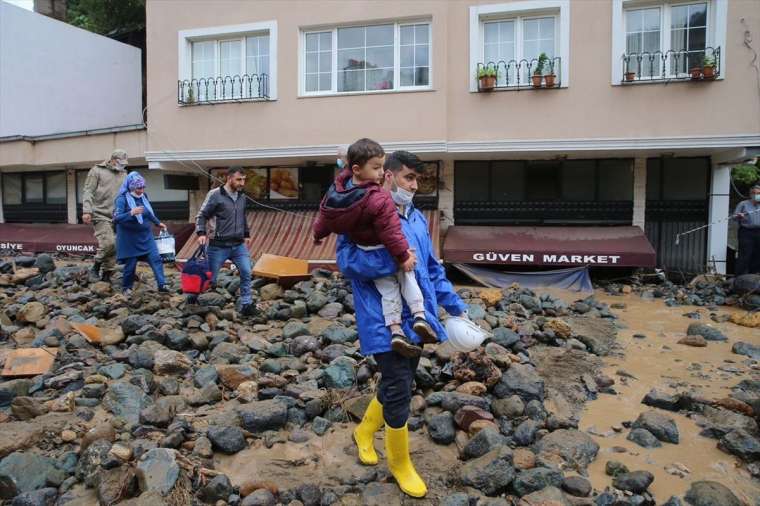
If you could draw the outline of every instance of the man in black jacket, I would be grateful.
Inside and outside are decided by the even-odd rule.
[[[196,231],[201,245],[208,245],[208,257],[214,284],[219,270],[226,260],[230,260],[237,268],[240,274],[240,298],[241,314],[248,316],[257,315],[257,310],[252,300],[250,255],[247,248],[247,243],[250,236],[246,216],[246,198],[242,191],[245,185],[245,174],[241,167],[230,167],[227,172],[226,181],[223,186],[213,189],[208,193],[196,218]],[[214,236],[209,240],[207,233],[207,223],[210,218],[215,218]]]

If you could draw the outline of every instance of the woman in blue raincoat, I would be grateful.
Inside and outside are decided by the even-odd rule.
[[[116,228],[116,239],[117,261],[124,264],[122,287],[125,294],[130,294],[134,281],[136,267],[139,260],[147,261],[153,272],[160,292],[169,292],[166,287],[163,266],[153,235],[153,225],[166,229],[165,225],[156,217],[145,191],[145,179],[136,171],[127,175],[115,201],[114,220]]]
[[[361,462],[366,465],[377,465],[378,457],[374,447],[374,434],[385,425],[385,442],[388,467],[403,492],[413,497],[424,497],[427,492],[426,485],[415,469],[410,457],[407,422],[414,378],[420,358],[405,358],[391,349],[391,335],[383,316],[381,298],[372,279],[394,274],[399,267],[386,249],[366,251],[359,248],[343,236],[339,236],[336,255],[338,267],[345,277],[351,280],[356,318],[362,355],[373,356],[382,375],[376,396],[371,401],[360,424],[355,428],[354,437]],[[438,305],[442,306],[451,316],[466,315],[466,307],[446,277],[444,268],[435,256],[427,222],[422,213],[413,207],[412,198],[417,189],[417,177],[422,171],[422,164],[415,155],[401,150],[388,155],[385,162],[386,178],[385,188],[389,190],[398,209],[403,233],[416,257],[415,276],[424,297],[426,318],[437,334],[440,341],[447,340],[446,330],[438,318]],[[403,331],[415,344],[421,344],[421,340],[412,329],[413,317],[405,303],[402,312]]]

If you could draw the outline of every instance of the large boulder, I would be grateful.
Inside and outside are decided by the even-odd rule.
[[[526,402],[533,400],[543,401],[545,396],[544,381],[533,366],[525,364],[513,364],[502,376],[501,381],[492,389],[497,398],[506,398],[514,395],[518,396]]]
[[[587,434],[574,429],[559,429],[543,437],[536,445],[537,453],[546,460],[560,464],[565,464],[574,469],[583,468],[587,467],[596,457],[599,450],[599,445]]]
[[[658,440],[675,444],[679,444],[679,432],[675,422],[672,418],[665,415],[655,410],[651,410],[640,414],[636,421],[633,423],[632,428],[642,428],[647,430],[657,438]]]
[[[185,375],[192,367],[192,362],[185,354],[178,351],[168,350],[160,350],[155,352],[154,357],[154,370],[156,374],[167,375]]]
[[[15,483],[15,487],[18,492],[28,492],[39,489],[52,484],[60,485],[65,478],[65,474],[56,467],[56,460],[35,453],[25,452],[14,452],[0,461],[0,481],[4,476],[12,479]]]
[[[645,492],[654,480],[654,475],[647,471],[634,471],[632,472],[619,474],[613,478],[613,486],[619,490],[636,494],[641,494]]]
[[[140,488],[142,492],[156,492],[163,496],[170,494],[180,475],[180,469],[175,457],[177,452],[171,449],[161,448],[155,448],[148,451],[141,459],[137,466],[137,476]]]
[[[243,432],[239,427],[233,426],[215,426],[213,425],[208,428],[207,436],[212,443],[215,449],[227,454],[234,454],[244,449],[247,445]]]
[[[119,381],[111,384],[103,400],[103,407],[114,415],[121,417],[131,424],[135,424],[139,423],[140,412],[152,402],[151,398],[146,395],[141,388],[126,382]]]
[[[738,499],[729,488],[720,483],[712,481],[699,481],[691,484],[684,497],[687,503],[693,506],[743,506],[743,502]]]
[[[512,482],[515,476],[515,471],[512,464],[513,453],[507,446],[501,446],[478,458],[472,460],[461,466],[459,472],[460,480],[463,485],[472,487],[490,496],[497,495],[506,489]]]
[[[706,341],[726,341],[727,337],[719,330],[709,325],[700,323],[691,323],[687,329],[687,335],[701,335]]]
[[[240,414],[243,428],[250,432],[257,433],[269,430],[278,430],[283,427],[287,422],[288,411],[287,405],[280,401],[272,399],[247,404],[238,408],[238,413]]]
[[[723,437],[718,443],[718,447],[725,452],[730,453],[750,462],[760,460],[760,440],[752,434],[745,430],[741,429],[737,429],[730,432]]]
[[[515,478],[513,482],[512,487],[516,494],[521,497],[543,489],[550,486],[556,487],[560,487],[563,480],[563,475],[559,470],[542,467],[538,467],[521,471]]]

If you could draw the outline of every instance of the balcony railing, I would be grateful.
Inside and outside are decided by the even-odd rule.
[[[222,103],[227,102],[260,101],[269,99],[268,86],[268,74],[261,74],[226,76],[211,78],[203,78],[178,81],[178,103],[182,105],[192,105]]]
[[[539,59],[526,59],[481,63],[477,64],[477,78],[484,70],[495,71],[496,77],[493,88],[484,87],[482,80],[478,79],[478,91],[503,90],[542,89],[560,88],[562,79],[561,70],[561,57],[554,57],[547,60],[544,64],[544,68],[538,75],[534,76],[534,72],[539,68]]]
[[[657,51],[624,54],[621,59],[622,65],[622,84],[630,84],[641,82],[660,82],[694,80],[711,80],[720,76],[721,70],[721,47],[707,47],[702,50],[684,50],[680,51],[670,50],[665,52]]]

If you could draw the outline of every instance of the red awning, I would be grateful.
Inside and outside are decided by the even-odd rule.
[[[80,255],[94,255],[97,248],[97,242],[93,234],[93,226],[81,224],[48,224],[36,223],[30,224],[0,223],[0,250],[8,250],[29,253],[56,252]],[[192,225],[186,224],[167,223],[169,230],[175,237],[176,246],[182,245],[192,231]]]
[[[332,235],[323,241],[321,245],[314,245],[313,240],[312,227],[318,211],[281,212],[273,211],[248,211],[247,219],[252,239],[249,245],[252,259],[256,260],[264,253],[302,259],[315,264],[329,264],[335,262],[336,235]],[[435,210],[423,211],[428,222],[432,238],[438,255],[439,233],[439,212]],[[198,246],[196,234],[192,234],[176,257],[181,260],[185,260],[193,254]]]
[[[616,227],[535,227],[513,226],[453,226],[448,229],[443,248],[443,257],[446,262],[455,263],[523,265],[560,266],[572,266],[577,265],[627,267],[654,267],[656,262],[655,250],[639,227],[632,226]]]

